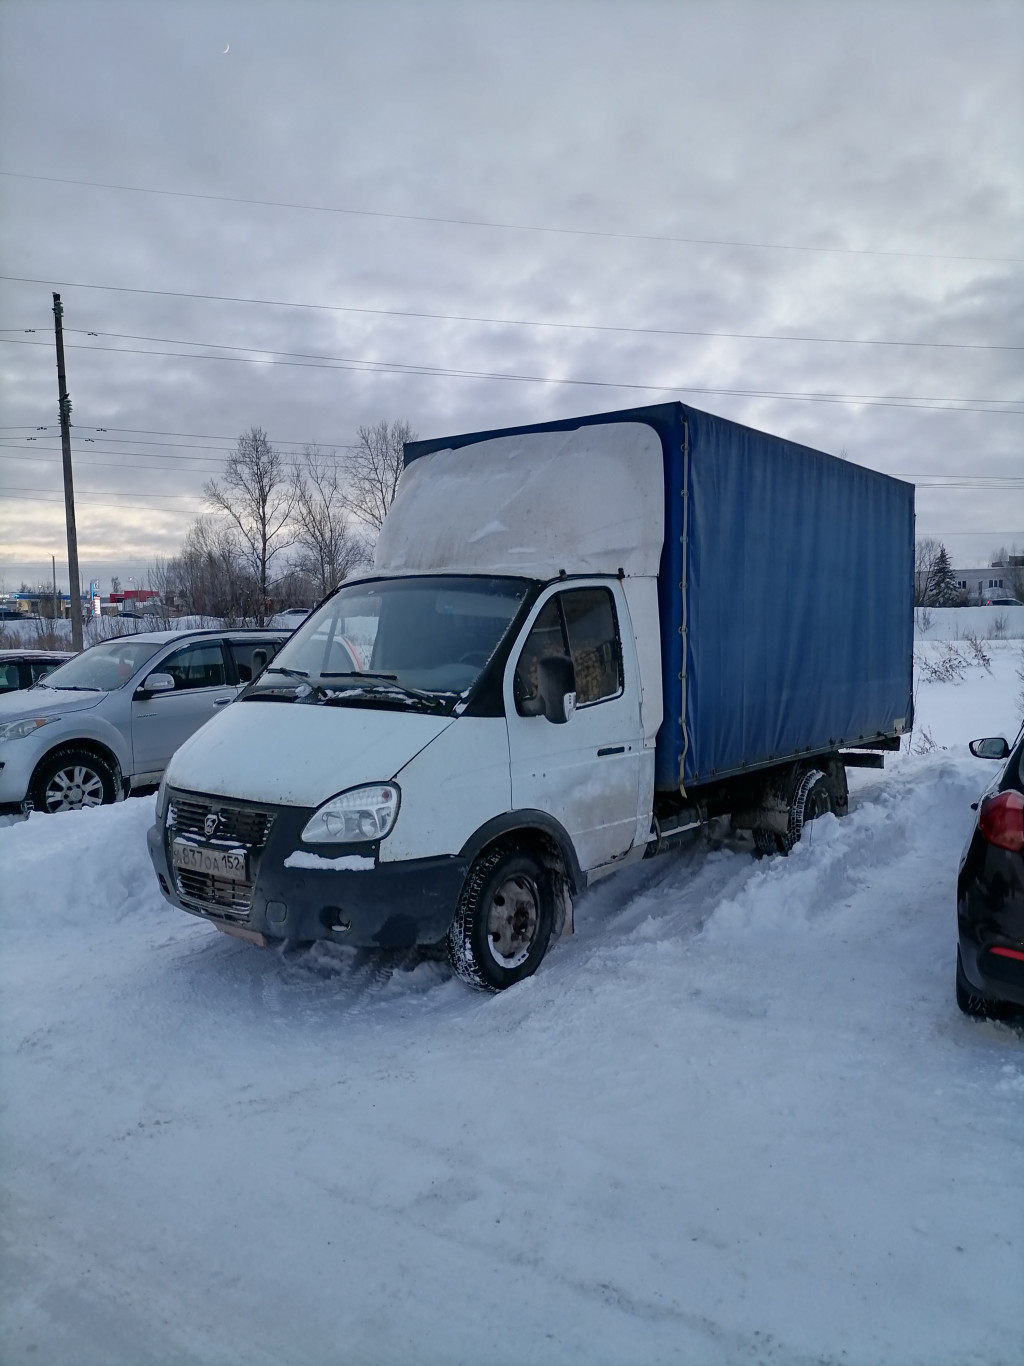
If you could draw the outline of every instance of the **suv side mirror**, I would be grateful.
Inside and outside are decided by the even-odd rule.
[[[253,651],[251,677],[254,678],[265,668],[268,662],[268,653],[266,649],[262,648],[258,648]]]
[[[568,722],[576,708],[576,683],[574,666],[571,659],[563,654],[543,658],[538,661],[538,691],[544,715],[549,721],[560,724]]]
[[[173,691],[175,687],[175,681],[172,675],[158,671],[149,675],[138,690],[138,694],[149,695]]]
[[[989,737],[970,741],[969,746],[970,752],[976,757],[997,760],[1003,760],[1009,757],[1010,749],[1004,737]]]

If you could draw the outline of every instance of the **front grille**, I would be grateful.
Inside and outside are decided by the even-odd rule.
[[[170,800],[168,825],[177,833],[196,835],[204,839],[210,838],[218,842],[225,840],[245,845],[248,849],[258,849],[265,845],[275,818],[275,812],[252,807],[238,807],[196,798],[175,796]],[[205,827],[207,816],[218,815],[217,829],[208,836]]]
[[[213,909],[225,916],[247,919],[252,905],[253,887],[251,883],[213,877],[207,874],[181,869],[175,869],[175,880],[178,892],[183,901],[200,909]]]
[[[252,854],[265,846],[275,818],[274,810],[235,806],[215,800],[175,795],[170,798],[167,817],[168,834],[171,840],[177,835],[193,836],[216,847],[245,848],[250,857],[249,870],[253,873]],[[220,877],[190,869],[173,867],[176,890],[184,903],[197,910],[212,911],[229,918],[248,919],[252,904],[254,887],[252,882]],[[207,819],[217,815],[217,828],[207,833]]]

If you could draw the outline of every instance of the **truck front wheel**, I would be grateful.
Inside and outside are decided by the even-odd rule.
[[[447,938],[448,957],[456,973],[473,987],[493,991],[503,990],[535,972],[547,949],[554,921],[554,898],[551,875],[533,855],[506,847],[483,852],[469,871]]]

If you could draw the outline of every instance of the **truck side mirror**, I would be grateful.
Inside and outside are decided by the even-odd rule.
[[[576,683],[574,666],[571,659],[563,654],[538,659],[538,690],[544,716],[550,721],[561,724],[569,721],[576,708]]]

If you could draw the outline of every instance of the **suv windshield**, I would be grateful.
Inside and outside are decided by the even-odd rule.
[[[321,701],[385,697],[412,705],[451,705],[472,687],[516,615],[530,588],[529,580],[497,577],[411,577],[369,581],[342,588],[298,630],[252,687],[250,697],[282,692]]]
[[[56,689],[93,690],[107,692],[116,690],[125,684],[141,666],[162,648],[161,643],[134,641],[129,638],[121,638],[92,646],[48,675],[37,686]]]

